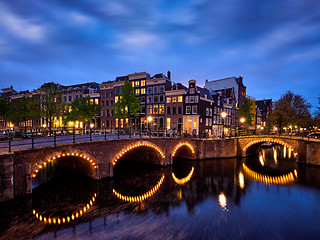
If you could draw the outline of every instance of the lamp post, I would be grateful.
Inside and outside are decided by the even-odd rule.
[[[226,112],[222,112],[221,115],[221,116],[223,119],[223,127],[222,138],[224,138],[224,128],[225,122],[225,118],[227,115],[227,113]]]
[[[151,136],[151,123],[153,120],[152,116],[148,116],[147,118],[148,126],[150,133],[150,138]],[[149,126],[149,124],[150,124],[150,125]]]

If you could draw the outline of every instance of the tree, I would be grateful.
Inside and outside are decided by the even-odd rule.
[[[245,118],[246,122],[247,125],[252,126],[253,120],[255,113],[254,115],[255,109],[254,102],[247,98],[244,98],[244,103],[243,107],[238,110],[239,116]]]
[[[0,118],[3,119],[4,123],[4,128],[6,128],[7,122],[10,116],[10,113],[12,109],[12,105],[10,101],[4,97],[2,96],[0,96]]]
[[[134,117],[138,116],[142,108],[141,109],[140,101],[135,95],[133,86],[131,84],[128,80],[126,80],[121,88],[120,98],[119,99],[115,104],[114,108],[115,112],[115,118],[128,118],[129,120],[129,125],[131,129],[131,118]]]
[[[290,91],[289,91],[282,95],[280,99],[275,102],[273,111],[272,111],[270,120],[273,124],[277,125],[281,133],[283,127],[288,127],[289,125],[293,126],[297,125],[298,126],[308,127],[312,124],[312,120],[310,111],[311,105],[302,95],[297,95]]]
[[[65,105],[63,101],[62,100],[62,96],[61,89],[60,85],[52,82],[51,82],[43,84],[40,88],[42,92],[40,99],[41,105],[41,116],[45,118],[50,131],[51,131],[52,123],[54,117],[56,117],[60,116],[63,112]]]
[[[65,120],[66,122],[73,121],[79,121],[84,123],[84,125],[92,120],[96,118],[97,114],[99,114],[101,107],[100,105],[95,105],[92,98],[90,96],[86,96],[86,97],[74,99],[68,106],[68,108],[65,113]]]
[[[27,128],[27,121],[41,117],[40,106],[40,104],[38,100],[31,98],[33,97],[23,96],[22,98],[18,99],[16,104],[13,107],[10,114],[11,115],[11,119],[15,121],[24,122],[25,130],[26,132]]]

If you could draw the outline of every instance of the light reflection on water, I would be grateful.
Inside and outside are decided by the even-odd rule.
[[[50,183],[34,189],[33,196],[0,204],[0,233],[1,239],[29,238],[42,239],[164,239],[297,239],[319,238],[320,230],[317,226],[320,221],[320,210],[318,206],[320,197],[320,168],[308,167],[296,165],[293,155],[289,149],[279,146],[273,146],[270,148],[262,149],[258,156],[245,159],[217,159],[197,162],[180,160],[175,160],[174,166],[166,168],[144,167],[140,165],[134,170],[131,165],[126,169],[118,169],[113,180],[95,181],[66,173],[61,173],[62,178],[53,179]]]

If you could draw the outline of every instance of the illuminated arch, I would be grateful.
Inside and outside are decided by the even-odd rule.
[[[141,195],[135,196],[126,196],[119,193],[114,189],[113,190],[113,194],[118,198],[124,201],[131,202],[141,202],[154,195],[158,190],[162,184],[164,180],[165,176],[163,174],[161,178],[158,182],[152,189],[145,193]]]
[[[50,158],[47,160],[42,162],[42,164],[39,164],[35,165],[34,170],[32,174],[32,178],[35,178],[38,172],[48,164],[51,162],[53,162],[58,159],[62,157],[68,156],[72,156],[79,157],[89,162],[91,166],[95,169],[99,167],[98,166],[96,162],[94,160],[87,156],[86,155],[72,152],[71,152],[60,154],[54,157]]]
[[[160,150],[160,148],[153,144],[149,143],[140,143],[141,142],[131,145],[128,146],[123,150],[119,153],[118,153],[116,157],[113,161],[112,164],[115,165],[120,158],[126,153],[131,150],[135,148],[144,146],[153,148],[154,149],[160,154],[162,158],[166,158],[165,157],[164,153]]]
[[[258,143],[270,142],[279,144],[289,148],[293,152],[294,152],[294,148],[290,145],[283,141],[275,139],[268,138],[265,138],[261,139],[255,140],[247,144],[247,145],[242,149],[245,153],[249,147]],[[296,152],[295,155],[297,154]]]
[[[271,176],[260,174],[254,171],[249,168],[243,163],[243,168],[246,174],[253,178],[253,179],[266,184],[286,184],[294,182],[297,177],[297,172],[295,169],[294,171],[284,175],[278,176]]]
[[[84,206],[78,209],[81,209],[75,212],[70,215],[62,217],[47,217],[41,214],[35,210],[32,211],[33,215],[40,221],[47,224],[59,224],[64,223],[71,222],[82,216],[85,213],[92,207],[96,199],[97,195],[95,192],[94,195],[91,197],[89,202],[83,205]]]
[[[172,173],[172,177],[175,182],[180,185],[182,185],[190,181],[191,178],[194,172],[194,167],[192,167],[192,168],[188,175],[185,177],[181,179],[179,179],[174,175],[176,174]]]
[[[178,149],[183,146],[187,146],[191,151],[193,155],[195,152],[192,146],[191,145],[191,144],[185,142],[183,143],[179,143],[174,149],[172,153],[172,157],[174,157]]]

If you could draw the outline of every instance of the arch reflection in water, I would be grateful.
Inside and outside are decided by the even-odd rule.
[[[77,211],[67,216],[59,217],[48,216],[48,214],[45,216],[39,212],[37,212],[34,208],[32,212],[38,220],[44,222],[42,223],[51,224],[58,224],[70,222],[75,220],[80,217],[90,209],[93,205],[96,199],[97,195],[95,192],[94,195],[91,197],[89,202],[87,203]]]
[[[254,171],[249,168],[243,163],[242,165],[244,170],[248,176],[252,177],[253,179],[263,183],[270,184],[287,184],[293,182],[294,182],[297,177],[297,172],[295,169],[294,171],[284,175],[276,176],[270,176],[258,173]]]
[[[188,175],[185,177],[181,179],[179,179],[174,175],[176,174],[172,173],[172,176],[174,180],[177,184],[182,185],[190,181],[191,178],[194,172],[194,167],[192,167],[192,168]]]
[[[162,184],[164,180],[165,176],[163,174],[161,178],[158,182],[152,189],[145,193],[141,195],[137,196],[126,196],[119,193],[114,189],[113,190],[113,194],[118,198],[124,201],[131,202],[139,202],[143,201],[152,196],[156,193]]]

